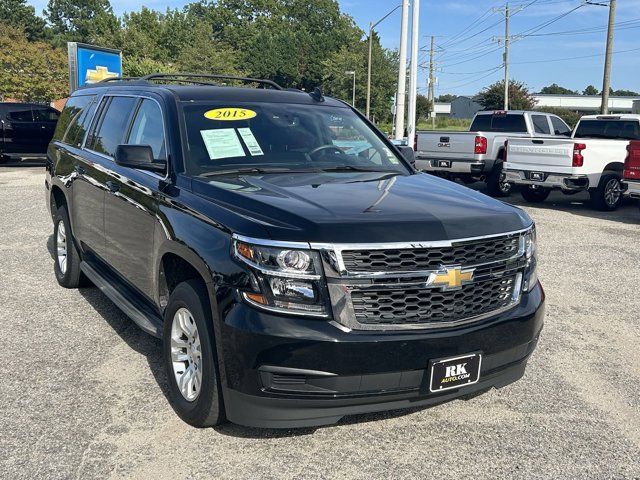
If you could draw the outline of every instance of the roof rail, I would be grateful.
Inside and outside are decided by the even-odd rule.
[[[115,76],[117,77],[109,77],[104,79],[97,82],[95,83],[105,83],[117,81],[135,81],[141,79],[138,77],[119,77]]]
[[[178,81],[182,79],[200,79],[233,80],[248,83],[256,83],[265,86],[269,86],[277,90],[282,90],[282,87],[275,82],[270,80],[236,76],[215,74],[204,74],[182,73],[174,73],[162,74],[158,73],[144,76],[136,79],[141,81],[160,80],[174,80]],[[209,83],[193,81],[192,83],[204,85],[214,85]]]

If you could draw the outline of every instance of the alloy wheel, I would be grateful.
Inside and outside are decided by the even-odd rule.
[[[192,402],[198,398],[202,384],[202,354],[199,333],[193,316],[187,308],[180,308],[175,313],[172,321],[171,334],[171,357],[174,375],[177,386],[185,400]]]
[[[56,242],[57,258],[58,266],[62,275],[66,275],[67,265],[67,255],[68,251],[66,231],[64,223],[61,219],[58,223],[56,237]]]
[[[604,191],[604,197],[605,201],[608,206],[613,206],[617,204],[621,197],[622,192],[620,182],[617,178],[612,178],[606,183]]]

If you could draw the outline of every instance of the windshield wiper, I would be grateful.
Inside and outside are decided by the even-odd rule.
[[[249,167],[247,168],[229,169],[209,172],[198,175],[201,177],[206,177],[228,175],[259,174],[280,173],[306,173],[318,170],[299,170],[283,167]]]
[[[401,174],[402,172],[395,170],[382,170],[356,166],[350,165],[343,165],[339,166],[319,168],[319,171],[326,172],[352,172],[350,171],[359,172],[363,172],[386,173],[390,173]]]

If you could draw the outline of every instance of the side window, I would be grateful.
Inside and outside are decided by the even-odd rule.
[[[155,101],[147,99],[143,99],[137,112],[130,133],[127,143],[138,145],[147,145],[152,148],[155,159],[166,159],[166,155],[162,112],[159,106]]]
[[[564,121],[559,118],[560,117],[550,116],[553,127],[555,135],[559,135],[570,136],[571,134],[571,130]]]
[[[544,134],[552,134],[549,127],[548,120],[546,115],[532,115],[532,120],[534,127],[535,133]]]
[[[81,111],[75,116],[68,129],[64,138],[64,142],[72,146],[80,147],[87,131],[90,125],[97,106],[97,102],[93,96],[89,97],[86,97],[86,102]]]
[[[48,107],[35,107],[32,109],[34,121],[39,122],[56,122],[59,117],[59,112],[52,108]]]
[[[91,97],[85,96],[70,97],[59,117],[53,139],[57,141],[63,140],[69,126],[74,119],[88,103]]]
[[[33,118],[31,108],[31,106],[19,105],[14,106],[10,106],[7,114],[7,118],[9,121],[22,122],[32,122]]]
[[[136,105],[137,99],[132,97],[120,97],[117,96],[104,99],[105,106],[98,124],[94,128],[93,133],[87,145],[91,150],[113,157],[118,145],[124,142],[125,137],[133,109]]]

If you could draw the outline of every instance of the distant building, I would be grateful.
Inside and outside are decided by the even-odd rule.
[[[546,107],[564,108],[570,110],[586,114],[590,114],[599,112],[601,107],[601,98],[599,95],[595,96],[579,95],[561,95],[539,94],[534,94],[534,97],[537,102],[536,107],[538,109]],[[609,113],[632,113],[634,102],[640,100],[640,97],[609,96]]]
[[[640,100],[634,100],[632,108],[632,113],[639,114],[640,114]]]
[[[442,102],[434,102],[434,111],[436,115],[436,117],[449,117],[451,112],[451,105],[450,103]]]
[[[451,103],[450,117],[460,119],[469,119],[473,118],[475,114],[479,111],[483,109],[480,104],[469,97],[461,96],[454,99]]]

